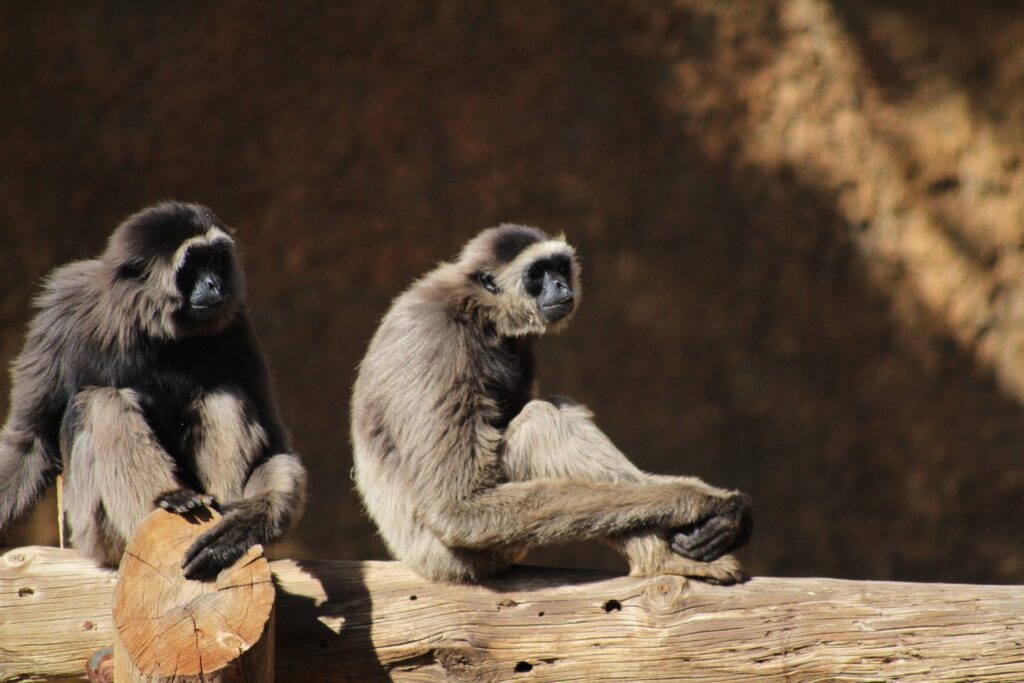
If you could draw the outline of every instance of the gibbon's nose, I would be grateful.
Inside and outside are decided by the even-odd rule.
[[[544,274],[543,286],[541,296],[541,305],[546,307],[565,304],[573,300],[573,292],[571,287],[562,275],[548,272]]]
[[[569,315],[574,307],[574,296],[572,288],[561,274],[547,272],[544,276],[543,285],[539,298],[540,309],[543,316],[548,323],[557,321]]]
[[[204,273],[197,280],[190,297],[190,304],[195,308],[212,308],[218,306],[224,301],[225,297],[222,291],[223,287],[222,283],[219,277],[211,273]]]

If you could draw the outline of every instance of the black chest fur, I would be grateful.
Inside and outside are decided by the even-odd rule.
[[[484,345],[481,350],[478,369],[483,383],[483,390],[494,403],[497,409],[490,421],[492,426],[504,430],[530,399],[535,370],[533,353],[528,341],[523,339],[499,337]]]
[[[131,348],[115,356],[94,354],[79,365],[80,371],[70,382],[69,392],[72,396],[85,386],[109,386],[132,389],[138,396],[144,416],[159,443],[176,462],[182,483],[198,489],[198,483],[194,479],[194,460],[199,428],[198,402],[206,395],[230,385],[245,390],[246,377],[253,374],[257,369],[244,367],[251,361],[244,338],[240,338],[237,330],[230,328],[221,334],[171,342],[152,342]]]

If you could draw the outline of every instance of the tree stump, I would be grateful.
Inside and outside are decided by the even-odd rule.
[[[213,526],[221,516],[208,508],[188,518],[159,509],[149,515],[132,538],[121,561],[113,603],[115,681],[119,683],[187,681],[260,683],[274,680],[274,586],[262,546],[254,546],[233,565],[223,571],[212,581],[194,581],[185,578],[180,565],[185,551],[198,536]]]

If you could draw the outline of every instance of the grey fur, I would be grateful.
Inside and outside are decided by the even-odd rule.
[[[135,214],[115,229],[102,256],[56,268],[36,302],[39,310],[29,328],[25,346],[12,367],[11,411],[0,437],[0,533],[23,517],[61,470],[67,479],[65,505],[72,545],[106,565],[117,564],[127,540],[158,497],[172,491],[201,503],[214,497],[224,506],[224,520],[192,548],[209,551],[185,571],[212,570],[230,561],[239,546],[278,539],[298,517],[304,501],[305,471],[291,450],[271,392],[269,375],[244,306],[244,281],[231,234],[207,208],[190,204],[164,203]],[[213,314],[185,314],[190,301],[177,280],[192,248],[217,250],[226,298]],[[163,419],[163,432],[153,425],[154,414]],[[168,441],[177,444],[175,453],[168,450]]]
[[[530,387],[518,398],[517,377],[532,374],[531,338],[564,326],[568,316],[550,325],[524,284],[524,273],[535,263],[551,257],[570,258],[572,287],[579,299],[579,266],[572,247],[533,228],[501,226],[484,231],[465,246],[457,262],[441,264],[395,300],[372,340],[356,379],[352,404],[352,434],[355,462],[354,477],[367,509],[391,552],[428,578],[447,581],[477,580],[506,569],[532,546],[593,537],[605,538],[629,559],[632,574],[674,573],[729,584],[746,578],[734,557],[721,554],[743,540],[741,526],[749,526],[749,500],[741,494],[712,487],[696,478],[649,475],[637,469],[594,424],[588,410],[565,399],[547,401],[529,400]],[[713,561],[702,562],[673,553],[666,539],[676,527],[710,530],[709,520],[725,529]]]

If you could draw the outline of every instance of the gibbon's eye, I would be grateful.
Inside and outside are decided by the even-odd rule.
[[[531,280],[538,280],[543,277],[545,269],[545,264],[540,261],[535,261],[528,270],[527,277]]]
[[[209,260],[209,267],[216,272],[222,272],[226,261],[225,256],[223,252],[218,251],[213,253]]]
[[[552,260],[556,269],[560,274],[567,278],[569,277],[571,270],[571,259],[566,256],[559,256]]]
[[[498,294],[500,290],[495,281],[492,275],[481,271],[477,273],[477,280],[487,291],[493,294]]]

